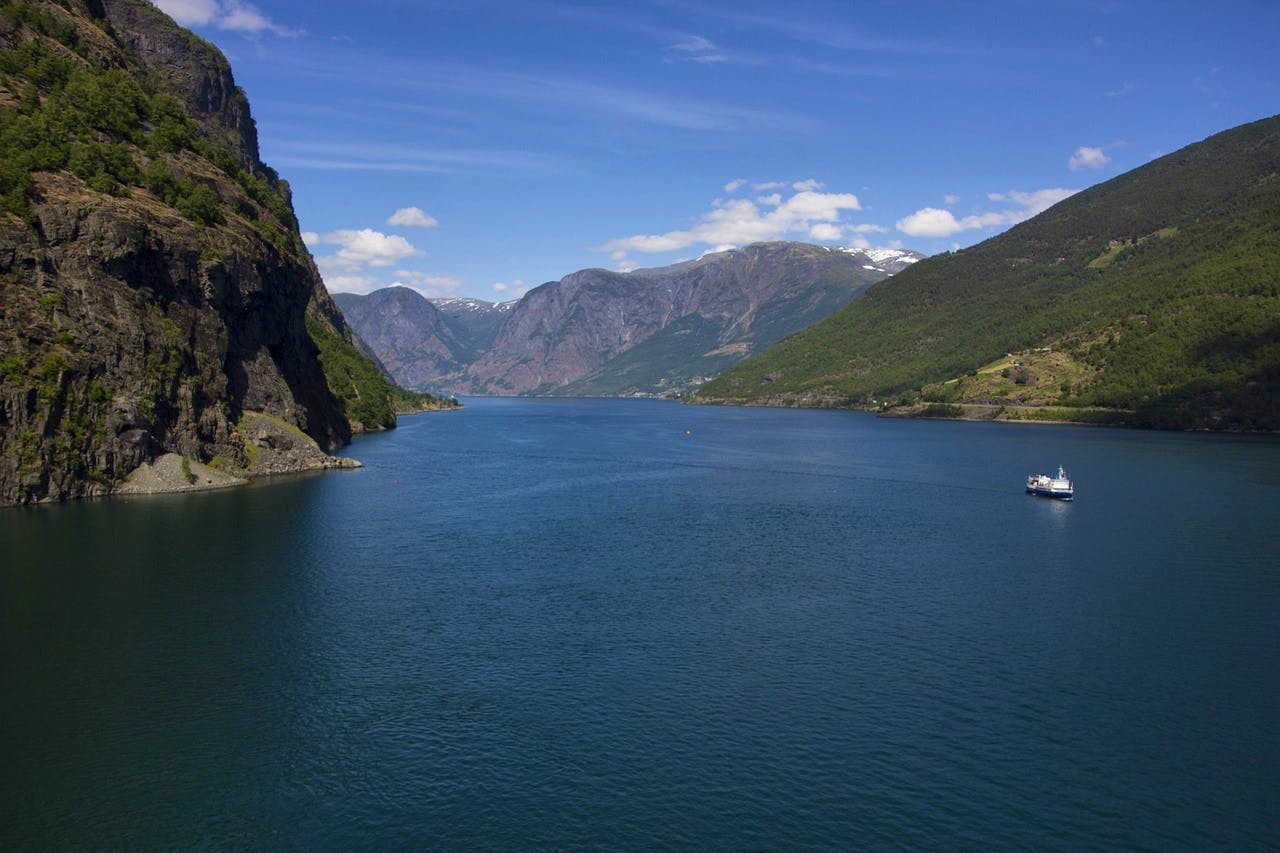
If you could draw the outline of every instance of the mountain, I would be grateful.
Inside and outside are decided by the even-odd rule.
[[[472,298],[445,298],[430,300],[409,288],[389,287],[364,295],[337,293],[334,298],[369,354],[380,362],[397,382],[407,388],[430,389],[459,376],[491,346],[498,329],[515,303],[492,303]]]
[[[491,349],[468,369],[465,379],[469,391],[482,393],[614,395],[669,393],[689,388],[750,354],[826,316],[861,294],[869,285],[921,257],[907,252],[877,261],[862,251],[833,249],[799,243],[778,242],[757,244],[666,267],[621,273],[597,269],[584,270],[526,293],[501,327]]]
[[[192,466],[209,465],[207,480],[335,464],[323,452],[347,443],[354,429],[389,427],[395,405],[417,405],[403,397],[353,345],[353,336],[327,294],[298,232],[287,183],[260,161],[250,106],[218,49],[181,28],[146,0],[6,0],[0,4],[0,504],[23,503],[113,492],[170,456],[183,464],[165,466],[193,485]]]
[[[397,382],[407,387],[423,387],[436,375],[457,371],[461,367],[451,349],[456,344],[439,311],[416,291],[401,287],[392,287],[377,291],[367,296],[342,293],[334,294],[334,299],[370,354],[376,357]]]
[[[436,300],[434,315],[406,292],[380,291],[367,297],[341,297],[354,326],[399,382],[415,387],[444,387],[460,393],[616,395],[677,393],[842,307],[873,283],[911,265],[923,256],[902,250],[833,249],[798,243],[760,243],[666,267],[621,273],[598,269],[583,270],[532,290],[517,303],[494,305],[474,300]],[[358,299],[369,309],[355,309]]]
[[[1280,430],[1280,116],[1220,133],[1071,197],[1008,231],[963,251],[931,257],[822,322],[727,372],[698,390],[698,401],[746,404],[868,406],[893,401],[917,413],[1106,422],[1156,427],[1262,430]]]
[[[499,329],[518,301],[495,303],[464,297],[431,299],[432,304],[440,311],[462,347],[459,352],[460,360],[469,363],[476,359],[491,347]]]

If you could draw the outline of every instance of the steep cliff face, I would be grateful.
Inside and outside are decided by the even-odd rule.
[[[409,388],[431,388],[442,377],[454,375],[466,368],[467,348],[445,317],[429,300],[409,288],[390,287],[365,295],[340,293],[333,297],[362,340],[398,383]]]
[[[230,65],[220,51],[188,31],[173,25],[165,14],[147,2],[118,2],[114,0],[97,0],[88,7],[101,9],[100,19],[105,18],[119,44],[136,55],[146,69],[161,79],[163,88],[177,96],[190,107],[203,135],[218,142],[235,155],[241,168],[251,171],[261,168],[256,128],[245,93],[235,84]]]
[[[367,352],[381,363],[396,382],[405,387],[421,390],[456,392],[468,366],[489,350],[500,327],[514,306],[514,302],[494,303],[462,297],[429,300],[415,291],[401,287],[390,287],[365,295],[338,293],[333,296]]]
[[[241,425],[247,412],[262,412],[298,428],[325,449],[337,447],[351,438],[350,421],[328,383],[306,324],[308,317],[351,341],[298,234],[286,184],[258,161],[256,135],[247,103],[218,51],[180,28],[144,0],[92,0],[83,3],[6,2],[0,8],[0,201],[0,504],[59,499],[111,492],[137,467],[169,452],[251,474],[256,451]]]

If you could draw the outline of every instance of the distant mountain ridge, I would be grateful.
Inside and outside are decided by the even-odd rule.
[[[582,270],[529,291],[519,302],[494,304],[472,299],[428,300],[405,288],[389,288],[364,296],[338,293],[335,297],[353,327],[401,385],[453,393],[623,395],[680,393],[749,355],[841,308],[871,285],[913,264],[924,256],[901,249],[839,249],[792,242],[761,243],[668,266],[622,273],[599,269]]]
[[[698,390],[700,401],[776,405],[879,406],[895,402],[899,411],[929,415],[1102,422],[1169,428],[1280,430],[1280,122],[1280,115],[1225,131],[1074,195],[1005,233],[958,252],[931,257],[831,317],[726,372]]]

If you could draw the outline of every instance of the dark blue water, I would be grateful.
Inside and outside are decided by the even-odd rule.
[[[406,417],[395,432],[361,440],[349,449],[367,467],[222,492],[0,511],[0,848],[725,848],[1277,849],[1280,834],[1280,441],[1071,428],[877,420],[865,414],[692,407],[649,401],[469,401],[464,412]],[[1062,463],[1077,483],[1077,500],[1069,505],[1024,495],[1024,476]]]

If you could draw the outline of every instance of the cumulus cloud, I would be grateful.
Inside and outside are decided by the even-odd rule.
[[[921,209],[899,220],[896,224],[897,229],[913,237],[945,237],[968,230],[1007,227],[1029,219],[1076,192],[1072,189],[1052,188],[1030,192],[1014,191],[1003,193],[989,193],[987,197],[991,201],[1006,205],[1002,210],[979,212],[963,217],[957,217],[949,210],[931,207]]]
[[[1078,170],[1084,168],[1101,168],[1110,162],[1110,158],[1098,147],[1080,146],[1069,159],[1069,167],[1073,170]]]
[[[252,5],[241,0],[153,0],[154,4],[180,24],[187,26],[213,26],[219,29],[255,35],[269,33],[283,37],[295,37],[302,34],[301,30],[282,26],[272,21]]]
[[[382,287],[382,283],[374,277],[365,275],[344,275],[336,273],[330,274],[321,274],[326,288],[331,293],[337,293],[342,292],[347,293],[366,294]]]
[[[406,227],[432,228],[439,224],[437,220],[415,206],[397,209],[386,221],[387,225]]]
[[[829,223],[817,223],[809,227],[809,238],[816,241],[827,242],[838,241],[843,237],[844,231],[840,226]]]
[[[928,207],[917,211],[898,221],[896,227],[908,235],[916,237],[938,237],[947,236],[965,230],[966,226],[962,225],[950,211],[943,209]]]
[[[209,24],[218,13],[220,4],[215,0],[154,0],[154,4],[180,24],[187,26],[199,26]]]
[[[736,179],[725,184],[723,188],[724,192],[731,194],[735,192],[746,185],[747,181],[744,179]]]
[[[798,181],[792,184],[792,188],[797,191],[817,191],[825,188],[825,184],[814,179],[806,179],[808,180]]]
[[[492,285],[492,289],[504,300],[513,300],[518,299],[524,295],[530,288],[523,280],[515,279],[509,283],[505,282],[497,282]]]
[[[340,245],[337,254],[316,260],[323,268],[338,269],[357,269],[363,266],[388,267],[407,257],[424,254],[402,237],[395,235],[388,235],[368,228],[340,230],[317,236],[314,245]]]
[[[400,286],[412,289],[429,298],[449,296],[455,295],[464,283],[459,279],[449,275],[408,270],[397,270],[391,286]]]
[[[856,196],[849,193],[822,193],[804,189],[786,198],[761,200],[769,210],[764,210],[755,202],[745,199],[716,200],[710,212],[706,213],[691,228],[652,235],[636,235],[612,240],[599,247],[599,251],[656,253],[682,250],[694,246],[729,248],[755,242],[802,236],[812,239],[839,239],[846,224],[842,220],[846,212],[860,210],[861,206]],[[815,237],[815,233],[828,236]]]

